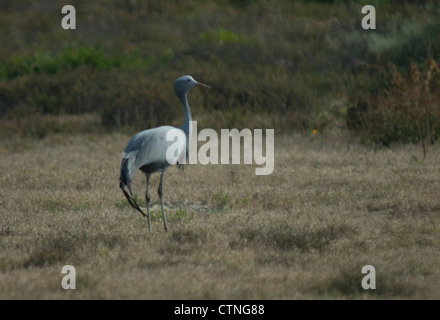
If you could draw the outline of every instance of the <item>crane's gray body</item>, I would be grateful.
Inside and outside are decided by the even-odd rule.
[[[150,232],[150,220],[149,205],[150,201],[149,190],[149,179],[151,174],[158,171],[161,175],[158,191],[160,199],[165,230],[167,231],[167,225],[164,210],[162,194],[163,177],[166,169],[173,164],[177,164],[183,168],[184,159],[188,158],[189,143],[191,136],[191,113],[187,99],[187,94],[192,86],[201,86],[210,87],[196,81],[190,76],[186,75],[177,79],[174,84],[175,93],[181,102],[184,109],[184,122],[180,130],[171,126],[163,126],[139,132],[130,139],[122,154],[122,160],[120,170],[120,186],[129,203],[143,215],[148,217],[148,228]],[[132,178],[138,169],[146,174],[147,181],[146,192],[147,214],[140,208],[133,197],[131,187]],[[173,147],[174,157],[167,157],[167,152],[171,146]],[[125,187],[129,189],[129,193],[126,192]]]
[[[183,145],[178,145],[178,152],[177,161],[170,163],[166,156],[167,149],[177,142],[173,141],[167,141],[167,135],[172,129],[174,133],[181,133],[177,141],[186,141],[186,136],[183,130],[177,130],[171,126],[163,126],[157,128],[146,130],[138,133],[131,138],[124,150],[122,154],[121,171],[120,180],[124,187],[126,185],[131,193],[131,182],[135,172],[139,169],[147,175],[155,172],[164,173],[167,168],[172,165],[177,163],[182,164],[187,148]]]

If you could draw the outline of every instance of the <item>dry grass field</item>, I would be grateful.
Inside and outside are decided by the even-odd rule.
[[[427,159],[423,161],[420,146],[406,145],[377,150],[348,142],[339,136],[279,136],[275,134],[275,169],[271,176],[256,176],[252,165],[190,165],[181,173],[175,166],[166,172],[164,188],[169,231],[164,233],[157,193],[152,192],[153,212],[152,233],[147,233],[147,220],[129,207],[118,185],[121,152],[130,136],[121,134],[89,135],[48,135],[41,140],[9,139],[0,141],[0,299],[435,299],[440,299],[440,149],[437,144],[429,149]],[[76,270],[76,290],[64,290],[61,286],[63,265],[73,265]],[[376,270],[376,290],[364,290],[361,286],[363,265],[373,265]],[[139,171],[135,176],[133,189],[143,207],[145,178]],[[153,191],[157,188],[159,175],[152,176]]]

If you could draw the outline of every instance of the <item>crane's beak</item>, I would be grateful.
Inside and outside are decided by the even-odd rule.
[[[198,82],[194,85],[196,86],[203,87],[212,88],[210,86],[199,82]]]

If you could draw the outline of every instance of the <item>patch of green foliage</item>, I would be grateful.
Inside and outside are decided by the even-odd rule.
[[[12,79],[27,74],[38,74],[42,73],[49,74],[55,74],[63,72],[67,72],[83,66],[93,70],[100,71],[109,70],[113,68],[139,67],[146,66],[153,62],[154,58],[150,57],[142,58],[137,50],[117,55],[109,56],[105,54],[103,48],[99,46],[88,46],[85,45],[75,48],[67,46],[53,56],[48,51],[38,50],[34,54],[16,55],[12,56],[9,61],[0,66],[0,78]]]
[[[221,28],[214,30],[210,30],[202,32],[199,36],[199,40],[203,42],[210,42],[210,41],[222,43],[227,43],[246,44],[251,42],[251,39],[249,37],[240,35],[231,31],[227,30],[223,28]]]
[[[170,213],[170,215],[171,221],[175,221],[186,222],[192,220],[194,216],[194,212],[189,212],[181,206],[176,210]]]
[[[212,191],[207,192],[207,197],[208,195],[209,202],[211,202],[216,206],[221,207],[219,208],[223,209],[228,205],[231,203],[231,196],[220,189],[216,192],[212,192]]]

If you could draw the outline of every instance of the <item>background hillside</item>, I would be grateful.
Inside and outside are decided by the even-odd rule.
[[[0,299],[429,299],[440,299],[440,143],[440,6],[438,1],[336,1],[192,0],[182,1],[100,0],[90,1],[0,1],[0,217]],[[255,176],[256,163],[249,165],[188,165],[183,173],[174,167],[167,170],[164,183],[164,203],[170,231],[164,232],[157,188],[161,175],[151,175],[151,232],[147,231],[147,220],[132,209],[119,188],[121,152],[132,134],[143,129],[164,124],[181,125],[183,113],[173,90],[174,79],[186,73],[213,88],[192,90],[188,99],[199,128],[275,129],[274,168],[272,175]],[[376,6],[377,30],[363,30],[361,8],[367,4]],[[77,273],[77,290],[64,290],[61,286],[63,266],[74,265]],[[68,3],[76,6],[76,30],[63,30],[61,8]],[[133,178],[132,191],[142,209],[145,205],[145,177],[139,170]],[[362,267],[374,265],[378,282],[376,290],[362,288]]]
[[[6,136],[14,135],[42,137],[51,132],[71,133],[122,130],[131,133],[141,129],[166,124],[179,125],[182,119],[181,109],[172,89],[173,80],[183,74],[190,74],[200,81],[210,84],[213,90],[201,90],[190,97],[193,115],[200,128],[275,128],[278,133],[297,131],[307,133],[317,130],[320,134],[327,128],[347,128],[364,142],[388,144],[394,141],[433,141],[437,139],[439,77],[437,65],[440,51],[440,6],[434,1],[367,1],[376,8],[377,30],[363,30],[361,7],[367,4],[355,1],[265,1],[261,0],[221,1],[154,1],[121,0],[69,1],[76,9],[77,30],[65,30],[61,27],[63,0],[22,1],[0,3],[0,133]],[[428,79],[429,101],[422,101],[419,93]],[[392,80],[400,77],[402,81],[398,85]],[[410,72],[419,76],[415,81]],[[422,118],[420,108],[425,108]],[[412,118],[403,115],[414,114]]]

